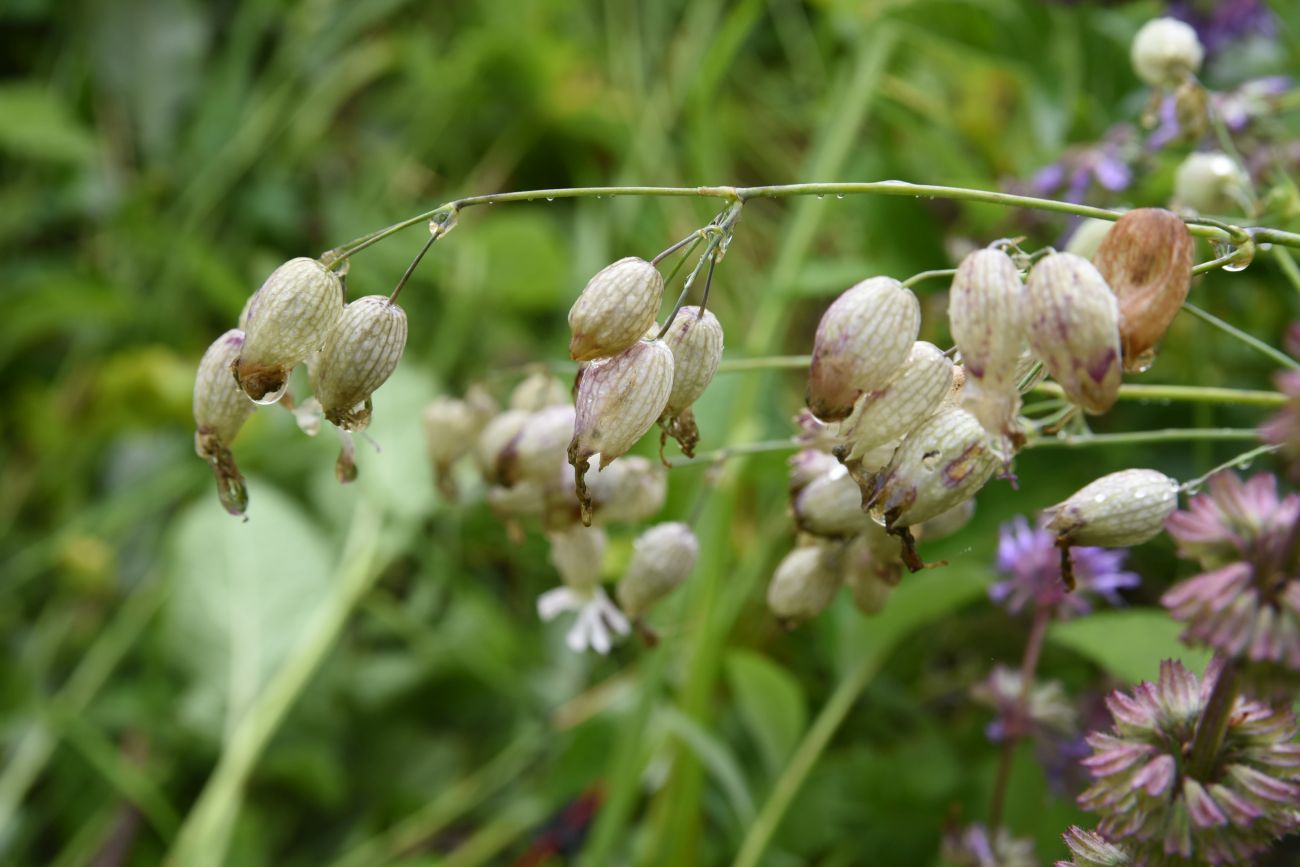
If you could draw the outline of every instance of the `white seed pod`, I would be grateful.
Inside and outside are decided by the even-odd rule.
[[[833,455],[819,449],[807,448],[797,452],[788,459],[789,470],[790,492],[792,498],[814,481],[841,466]]]
[[[883,528],[873,522],[872,526],[851,541],[845,550],[843,568],[843,579],[851,594],[855,604],[862,613],[869,616],[879,613],[884,607],[895,586],[902,580],[904,568],[901,540],[886,533]]]
[[[672,388],[673,376],[673,355],[663,341],[637,341],[634,345],[613,358],[594,361],[582,371],[578,387],[574,433],[568,449],[569,462],[574,466],[576,491],[582,511],[583,523],[590,523],[590,501],[584,478],[591,456],[598,454],[601,469],[628,451],[660,417]]]
[[[1108,410],[1117,398],[1122,376],[1118,303],[1116,297],[1094,266],[1086,260],[1068,253],[1048,254],[1034,265],[1028,280],[1029,312],[1028,336],[1034,353],[1072,401],[1089,413],[1098,414]]]
[[[808,484],[794,497],[792,505],[795,525],[802,531],[822,538],[847,538],[861,533],[873,522],[863,509],[861,489],[843,465],[837,465]]]
[[[989,436],[974,416],[959,407],[946,406],[910,433],[895,453],[888,467],[880,473],[870,503],[872,516],[885,522],[889,528],[908,527],[936,517],[975,495],[994,473],[1000,462],[990,445]]]
[[[1090,218],[1082,221],[1075,229],[1065,247],[1064,251],[1091,260],[1104,239],[1114,225],[1114,221],[1095,218]]]
[[[700,307],[686,305],[678,313],[663,339],[674,356],[673,385],[665,411],[665,416],[676,416],[689,407],[702,395],[717,371],[723,352],[723,329],[712,311],[706,310],[701,314]]]
[[[634,542],[633,555],[626,572],[616,588],[616,597],[625,615],[631,618],[642,617],[659,601],[683,583],[694,569],[698,555],[698,540],[688,525],[678,522],[657,524],[644,532]]]
[[[531,411],[537,411],[550,406],[570,404],[571,400],[570,389],[557,378],[547,373],[539,371],[531,374],[521,381],[513,390],[509,399],[509,408]]]
[[[960,264],[951,286],[949,298],[949,316],[951,332],[962,357],[966,387],[962,402],[991,432],[1005,434],[1012,430],[1020,405],[1020,397],[1016,385],[1016,369],[1024,347],[1027,313],[1027,290],[1012,259],[1002,250],[982,249],[968,255]]]
[[[1049,517],[1046,527],[1056,533],[1059,541],[1072,545],[1087,545],[1109,547],[1122,547],[1139,544],[1152,538],[1161,532],[1167,519],[1177,507],[1178,482],[1157,471],[1146,469],[1130,469],[1106,475],[1088,484],[1063,502],[1044,511]]]
[[[933,541],[953,535],[965,527],[973,517],[976,509],[976,503],[974,499],[969,499],[915,527],[912,531],[917,538],[923,537],[928,541]]]
[[[631,523],[645,520],[660,511],[666,499],[667,487],[667,471],[660,463],[641,456],[627,456],[601,470],[589,468],[585,479],[592,502],[594,520],[599,523],[627,522]],[[573,504],[572,488],[568,487],[568,503]],[[564,478],[571,485],[571,475]]]
[[[774,615],[788,629],[816,616],[826,609],[834,598],[842,579],[842,544],[831,543],[795,548],[781,560],[767,589],[767,605]]]
[[[602,529],[575,525],[562,531],[546,533],[550,546],[550,558],[566,586],[580,593],[588,593],[599,587],[606,544],[606,536]]]
[[[499,484],[501,479],[500,462],[502,454],[508,445],[514,440],[530,417],[532,413],[524,410],[510,409],[496,416],[487,423],[479,435],[475,444],[475,459],[479,469],[485,480],[492,484]]]
[[[1175,176],[1175,198],[1180,205],[1200,213],[1220,213],[1234,211],[1243,199],[1250,182],[1248,177],[1232,158],[1224,153],[1215,151],[1190,153],[1178,167]]]
[[[441,396],[431,401],[424,409],[422,419],[427,452],[432,463],[436,466],[447,466],[470,450],[491,414],[486,415],[468,400]]]
[[[485,496],[487,503],[496,515],[505,518],[540,516],[546,512],[549,502],[546,488],[540,481],[524,480],[509,487],[493,485],[487,489]]]
[[[875,277],[856,284],[837,298],[822,316],[815,337],[807,396],[808,407],[822,420],[836,420],[848,417],[859,394],[884,387],[906,358],[920,330],[920,307],[913,293],[894,278]]]
[[[1139,29],[1131,45],[1131,60],[1135,73],[1145,83],[1153,87],[1175,88],[1197,72],[1204,58],[1204,51],[1194,29],[1185,22],[1168,17],[1150,20]]]
[[[273,403],[283,395],[291,370],[323,345],[327,336],[343,314],[343,290],[339,277],[314,258],[299,257],[288,261],[277,268],[250,299],[240,317],[245,323],[246,339],[242,350],[232,369],[235,379],[250,398],[259,403]]]
[[[931,343],[917,340],[913,345],[905,362],[888,384],[859,397],[850,416],[842,423],[840,435],[845,445],[841,458],[847,461],[860,460],[874,450],[900,438],[937,410],[951,391],[953,378],[953,365],[943,352]]]
[[[403,352],[407,336],[407,318],[402,308],[381,294],[360,298],[348,304],[327,336],[311,371],[313,390],[320,401],[327,419],[344,430],[361,430],[369,423],[371,394],[386,381],[396,367]]]
[[[230,365],[239,355],[245,343],[245,333],[231,328],[208,347],[201,359],[197,371],[193,396],[193,413],[196,425],[196,450],[200,457],[209,458],[213,444],[229,446],[247,419],[256,410],[257,405],[249,401],[230,375]]]
[[[587,361],[617,355],[633,345],[654,321],[661,305],[664,283],[662,276],[654,265],[638,257],[627,257],[605,267],[591,278],[569,312],[568,320],[571,331],[570,354],[575,361]]]
[[[553,482],[564,465],[569,443],[573,437],[575,414],[573,406],[549,406],[529,415],[517,434],[499,454],[497,465],[499,482],[508,486],[520,480],[531,479],[547,483]]]

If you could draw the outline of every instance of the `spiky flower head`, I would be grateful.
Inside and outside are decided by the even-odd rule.
[[[1085,830],[1077,826],[1071,826],[1063,836],[1065,842],[1071,851],[1072,857],[1070,861],[1056,861],[1056,867],[1126,867],[1134,862],[1126,850],[1107,841],[1094,831]]]
[[[1037,867],[1038,863],[1032,841],[1013,837],[1004,826],[993,833],[984,825],[976,824],[950,831],[944,835],[941,848],[941,855],[945,862],[960,867]]]
[[[1060,554],[1056,546],[1055,534],[1045,528],[1042,520],[1033,528],[1024,517],[1018,516],[1001,527],[997,557],[997,569],[1006,577],[989,588],[990,598],[1006,607],[1012,614],[1048,608],[1058,620],[1091,613],[1094,595],[1113,605],[1124,604],[1117,591],[1138,586],[1139,576],[1123,569],[1127,553],[1123,550],[1109,550],[1097,547],[1077,547],[1070,550],[1076,586],[1074,592],[1067,592],[1062,579]]]
[[[1015,739],[1038,733],[1060,736],[1069,735],[1076,730],[1076,713],[1060,681],[1033,682],[1026,691],[1021,673],[1005,666],[995,666],[988,676],[972,688],[971,694],[976,701],[995,711],[996,716],[985,731],[989,739],[999,743],[1009,739]]]
[[[1131,847],[1136,865],[1242,864],[1282,836],[1300,828],[1300,744],[1295,743],[1296,725],[1292,713],[1239,696],[1234,701],[1217,751],[1208,762],[1193,762],[1193,744],[1221,668],[1215,662],[1200,682],[1177,661],[1167,659],[1161,666],[1157,683],[1143,682],[1131,693],[1117,691],[1106,701],[1116,724],[1110,733],[1092,732],[1087,739],[1094,753],[1083,761],[1096,782],[1079,797],[1079,805],[1100,815],[1098,830],[1106,840]]]
[[[1162,601],[1174,618],[1185,623],[1184,641],[1204,643],[1225,654],[1258,662],[1275,663],[1300,672],[1300,494],[1279,497],[1274,476],[1260,473],[1244,483],[1233,472],[1219,472],[1210,479],[1208,492],[1192,498],[1188,508],[1171,516],[1166,525],[1184,557],[1195,559],[1208,571],[1177,584],[1163,595]]]

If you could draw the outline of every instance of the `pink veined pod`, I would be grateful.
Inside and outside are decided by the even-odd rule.
[[[635,540],[632,558],[623,577],[616,588],[616,597],[625,615],[632,619],[641,618],[655,605],[684,582],[694,569],[699,551],[698,540],[689,526],[680,522],[669,522],[655,525],[644,532]]]
[[[862,507],[862,495],[858,484],[844,466],[837,464],[801,489],[793,499],[792,508],[796,527],[803,532],[822,538],[845,539],[863,532],[873,523]]]
[[[723,351],[723,333],[721,325],[712,311],[702,311],[696,306],[685,306],[676,315],[664,338],[674,357],[674,378],[669,400],[659,421],[666,435],[674,438],[686,456],[691,457],[700,437],[691,407],[704,392],[715,374],[720,363]]]
[[[599,467],[603,468],[630,449],[659,418],[671,392],[674,373],[672,352],[663,341],[640,341],[613,358],[594,361],[580,372],[576,402],[576,419],[573,436],[568,449],[569,462],[574,467],[575,489],[580,504],[582,523],[588,526],[591,521],[591,501],[585,479],[591,456],[599,454]]]
[[[267,279],[246,304],[241,320],[246,322],[244,347],[231,367],[234,377],[248,397],[258,403],[274,403],[284,394],[292,369],[319,349],[344,310],[342,285],[338,275],[315,259],[299,257],[282,264]]]
[[[952,389],[953,365],[941,350],[928,342],[917,341],[913,345],[906,360],[887,384],[858,398],[851,415],[841,424],[840,435],[844,442],[843,451],[837,453],[845,462],[860,461],[874,450],[900,438],[938,410]]]
[[[1091,414],[1105,413],[1117,399],[1122,374],[1118,304],[1115,296],[1097,269],[1086,260],[1068,253],[1053,253],[1039,260],[1031,270],[1027,286],[1029,301],[1028,337],[1034,353],[1072,401]]]
[[[342,315],[328,334],[312,369],[312,386],[327,419],[344,430],[359,431],[369,425],[372,393],[386,381],[398,364],[407,339],[407,318],[402,308],[381,294],[360,298],[348,304]]]
[[[242,515],[247,507],[247,492],[229,447],[247,419],[258,406],[249,401],[230,375],[230,368],[245,344],[245,333],[233,328],[222,335],[208,347],[199,363],[193,393],[193,414],[196,426],[195,452],[211,465],[216,479],[219,497],[224,508],[232,515]]]
[[[1004,251],[982,248],[966,256],[958,267],[949,293],[949,316],[951,332],[960,352],[966,376],[963,404],[991,433],[1007,435],[1015,431],[1015,419],[1021,404],[1017,383],[1017,369],[1025,341],[1028,294],[1015,263]]]
[[[807,395],[808,406],[818,418],[828,421],[843,419],[850,414],[859,395],[884,387],[906,359],[919,331],[921,310],[913,293],[892,277],[875,277],[858,283],[837,298],[823,315],[815,336]]]
[[[638,257],[626,257],[608,265],[591,278],[569,312],[568,319],[571,331],[570,354],[575,361],[587,361],[617,355],[633,345],[654,321],[661,305],[664,283],[662,276],[654,265]]]
[[[949,405],[928,419],[908,435],[896,452],[890,464],[877,476],[875,493],[869,501],[872,516],[885,522],[887,528],[910,527],[940,515],[975,495],[995,472],[1000,462],[990,446],[988,434],[973,415],[961,408]]]
[[[767,590],[767,605],[778,621],[787,629],[791,629],[816,616],[826,609],[833,600],[842,580],[843,543],[832,542],[797,547],[786,555],[778,565]]]
[[[533,480],[545,483],[554,483],[565,463],[568,446],[574,431],[575,411],[571,405],[549,407],[530,414],[516,435],[500,452],[497,462],[500,483],[509,486],[520,480]]]
[[[640,456],[626,456],[601,470],[592,467],[588,469],[585,479],[592,505],[593,522],[600,524],[623,522],[632,523],[646,520],[661,510],[666,499],[667,475],[665,468],[659,462]],[[575,501],[571,477],[567,475],[564,496],[565,515],[573,522],[580,517],[572,511]]]

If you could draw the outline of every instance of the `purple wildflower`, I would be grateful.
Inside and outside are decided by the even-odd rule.
[[[1119,192],[1128,188],[1132,181],[1127,152],[1131,132],[1126,126],[1116,126],[1100,142],[1068,148],[1058,161],[1039,170],[1029,182],[1029,189],[1034,195],[1045,196],[1059,194],[1067,201],[1079,203],[1085,200],[1094,182],[1103,189],[1112,192]]]
[[[1108,842],[1096,832],[1085,830],[1077,826],[1071,826],[1063,837],[1073,856],[1070,861],[1056,861],[1056,867],[1120,867],[1134,863],[1129,853],[1122,848]]]
[[[1024,517],[1017,517],[1001,528],[996,568],[1007,578],[989,587],[991,600],[1004,605],[1014,615],[1026,609],[1050,609],[1056,618],[1065,619],[1090,613],[1093,605],[1087,594],[1096,594],[1112,605],[1123,605],[1119,590],[1136,586],[1140,580],[1137,574],[1123,570],[1126,551],[1083,546],[1071,548],[1077,590],[1066,593],[1060,570],[1060,550],[1056,545],[1054,533],[1045,529],[1041,521],[1033,529]]]
[[[1186,511],[1177,512],[1167,521],[1167,530],[1178,544],[1181,557],[1198,559],[1206,572],[1179,583],[1165,593],[1161,600],[1174,618],[1187,624],[1182,639],[1203,643],[1225,654],[1258,662],[1276,663],[1300,672],[1300,494],[1279,498],[1276,478],[1262,473],[1243,483],[1234,473],[1220,472],[1211,478],[1208,493],[1194,498]]]
[[[997,715],[986,729],[986,735],[995,743],[1016,739],[1038,733],[1064,735],[1072,734],[1076,728],[1076,715],[1060,682],[1054,681],[1032,684],[1027,692],[1022,688],[1023,680],[1019,672],[1004,666],[995,666],[986,679],[972,687],[972,698],[993,709]]]
[[[1262,0],[1175,0],[1168,5],[1168,15],[1191,24],[1208,55],[1212,55],[1231,42],[1253,35],[1270,36],[1275,32],[1276,23],[1271,12]]]

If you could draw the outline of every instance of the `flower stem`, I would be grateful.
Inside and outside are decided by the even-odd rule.
[[[927,279],[941,277],[951,277],[957,273],[957,269],[937,269],[920,272],[901,282],[904,287],[909,288],[917,283]]]
[[[1039,606],[1035,611],[1020,670],[1021,687],[1015,711],[1022,720],[1029,717],[1029,700],[1046,633],[1051,620],[1051,609]],[[1002,823],[1005,799],[1019,734],[1012,726],[1007,732],[1002,745],[998,769],[990,804],[989,830],[995,838]]]
[[[1058,447],[1071,448],[1123,444],[1144,444],[1181,441],[1216,440],[1257,440],[1258,434],[1254,428],[1183,428],[1104,434],[1086,434],[1049,436],[1033,439],[1026,443],[1025,448],[1051,448]]]
[[[1224,659],[1222,668],[1219,673],[1196,730],[1188,765],[1188,775],[1199,782],[1206,783],[1210,780],[1238,693],[1236,670],[1231,660]]]
[[[1300,362],[1253,336],[1237,328],[1229,323],[1190,303],[1184,303],[1183,309],[1200,319],[1232,336],[1248,346],[1279,364],[1294,369],[1300,369]]]
[[[1215,467],[1206,473],[1196,478],[1183,483],[1179,487],[1180,492],[1191,492],[1197,489],[1212,476],[1221,471],[1247,465],[1257,457],[1280,450],[1281,446],[1276,444],[1266,444],[1242,453]]]

